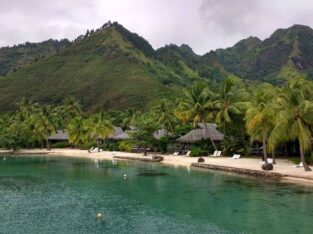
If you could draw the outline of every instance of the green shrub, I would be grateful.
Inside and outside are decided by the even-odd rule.
[[[198,147],[193,147],[191,150],[190,156],[195,157],[200,156],[204,153],[203,152],[202,148]]]
[[[96,146],[96,142],[93,141],[93,142],[82,144],[81,143],[78,147],[82,150],[88,150],[92,147],[95,147]]]
[[[169,139],[168,137],[161,137],[158,141],[158,145],[161,151],[161,153],[167,153],[168,149]]]
[[[107,149],[110,151],[118,151],[119,150],[119,146],[118,143],[112,143],[108,145]]]
[[[61,142],[57,142],[53,144],[52,143],[50,147],[53,148],[64,148],[71,147],[71,143],[70,145],[67,141],[63,141]]]
[[[118,142],[118,150],[121,151],[131,152],[133,145],[129,142],[125,141],[122,141]]]

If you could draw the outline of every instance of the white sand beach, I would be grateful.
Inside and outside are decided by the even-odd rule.
[[[145,157],[141,154],[137,153],[119,152],[115,152],[105,151],[97,153],[90,153],[86,150],[72,149],[52,149],[48,151],[45,149],[27,149],[23,150],[20,150],[14,153],[21,156],[24,155],[41,156],[43,155],[51,157],[58,156],[81,158],[112,160],[113,156],[140,157]],[[295,164],[286,159],[277,159],[273,170],[268,173],[279,173],[283,176],[283,180],[288,180],[286,181],[292,182],[311,185],[313,186],[313,171],[305,172],[303,168],[294,168]],[[257,170],[262,171],[260,161],[260,159],[250,158],[242,158],[233,160],[228,157],[203,157],[205,160],[205,164],[220,166],[237,168],[244,169]],[[177,156],[165,155],[161,155],[165,158],[161,163],[178,167],[176,166],[190,167],[192,163],[197,163],[198,157]],[[6,153],[8,154],[12,152],[8,150],[0,150],[0,153],[4,154]],[[148,155],[146,157],[150,157],[153,155]]]

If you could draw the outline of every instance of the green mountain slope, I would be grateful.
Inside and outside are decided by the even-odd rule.
[[[172,44],[158,49],[156,52],[157,59],[173,70],[177,74],[181,77],[185,77],[185,81],[193,81],[196,79],[203,79],[219,81],[224,79],[230,75],[231,75],[219,61],[214,51],[209,52],[202,56],[197,55],[193,51],[189,46],[184,44],[179,46]]]
[[[231,72],[245,79],[263,81],[267,81],[273,83],[280,83],[287,79],[300,75],[310,78],[313,70],[313,31],[310,27],[301,25],[295,25],[289,28],[276,30],[269,38],[262,41],[257,38],[250,38],[240,41],[232,47],[225,49],[220,49],[216,51],[219,61]]]
[[[287,29],[278,29],[267,39],[263,41],[253,36],[240,41],[232,47],[209,52],[202,56],[195,54],[191,48],[187,45],[178,46],[173,44],[154,50],[146,40],[135,33],[129,31],[117,23],[108,22],[98,29],[89,31],[72,42],[65,40],[59,42],[51,40],[41,43],[28,43],[20,46],[0,49],[0,99],[0,112],[13,110],[16,102],[22,97],[27,97],[42,103],[60,103],[68,96],[73,96],[80,100],[86,110],[97,111],[110,108],[117,109],[133,108],[142,109],[150,106],[163,98],[175,99],[180,93],[180,88],[191,84],[197,79],[218,82],[230,76],[244,79],[250,83],[266,81],[278,85],[286,80],[300,75],[311,79],[313,75],[313,30],[308,26],[295,25]]]
[[[67,39],[59,40],[61,41],[51,39],[46,41],[38,43],[31,43],[27,42],[23,44],[10,47],[6,47],[0,48],[0,76],[3,76],[10,72],[14,71],[20,68],[28,65],[39,59],[44,57],[48,55],[56,53],[58,50],[70,45],[70,43]]]
[[[31,97],[34,101],[50,103],[60,103],[67,96],[74,96],[82,101],[85,108],[90,111],[101,110],[108,108],[115,108],[120,109],[134,107],[142,109],[147,105],[156,101],[163,97],[168,97],[175,96],[175,91],[162,83],[163,80],[159,78],[160,74],[173,79],[180,79],[167,68],[145,55],[147,46],[137,48],[131,40],[135,40],[139,41],[142,38],[129,34],[134,39],[130,40],[116,28],[121,26],[114,24],[110,24],[99,30],[89,32],[84,36],[80,37],[73,43],[52,56],[41,59],[0,79],[0,103],[3,111],[12,110],[16,101],[22,96]]]

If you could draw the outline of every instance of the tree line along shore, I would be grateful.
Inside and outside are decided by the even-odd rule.
[[[277,87],[264,83],[252,87],[237,79],[227,78],[213,89],[206,81],[196,81],[191,87],[183,88],[181,97],[173,102],[165,99],[145,111],[139,111],[134,108],[123,111],[109,110],[96,113],[84,112],[79,102],[74,97],[67,97],[61,105],[38,104],[29,99],[24,98],[18,102],[16,111],[12,113],[5,113],[0,115],[0,147],[12,149],[42,147],[64,147],[69,145],[57,143],[51,145],[48,138],[59,129],[63,129],[67,131],[69,138],[69,144],[73,147],[87,149],[95,145],[100,149],[131,151],[136,145],[145,151],[149,148],[156,148],[163,152],[174,151],[177,146],[177,138],[189,132],[200,123],[214,123],[224,136],[222,141],[217,142],[209,135],[208,139],[203,139],[188,145],[191,152],[190,156],[197,156],[208,155],[218,149],[223,151],[223,155],[230,155],[236,153],[249,156],[257,145],[262,151],[263,159],[266,163],[268,158],[286,154],[285,149],[292,147],[300,159],[305,170],[311,170],[308,165],[313,161],[311,154],[311,140],[313,121],[313,82],[299,77],[291,80],[281,87]],[[129,133],[129,139],[113,142],[107,140],[114,131],[114,126],[119,126]],[[159,138],[154,137],[154,133],[161,129],[167,133]]]

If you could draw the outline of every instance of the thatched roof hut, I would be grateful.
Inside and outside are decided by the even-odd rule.
[[[53,134],[48,137],[48,140],[51,141],[68,141],[69,138],[68,133],[66,130],[57,130],[56,133]]]
[[[216,124],[210,123],[199,123],[196,129],[191,130],[190,132],[183,136],[182,136],[176,140],[179,142],[184,143],[194,143],[199,141],[203,139],[210,139],[210,138],[214,141],[219,141],[223,140],[224,136],[223,133],[219,132],[216,128]]]
[[[125,133],[121,127],[114,127],[114,132],[109,135],[108,139],[115,140],[125,140],[130,138],[128,134],[126,132]]]
[[[167,130],[163,129],[160,129],[156,131],[153,133],[154,138],[156,139],[160,139],[161,137],[165,137],[170,135],[170,134]]]

